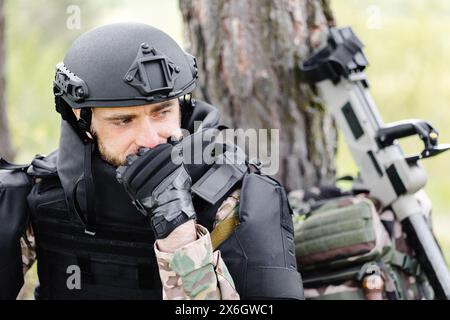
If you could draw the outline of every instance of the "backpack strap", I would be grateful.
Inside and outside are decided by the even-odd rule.
[[[21,171],[22,172],[26,172],[30,164],[24,164],[20,165],[16,164],[12,164],[4,159],[5,158],[0,158],[0,170],[5,170],[15,172]]]

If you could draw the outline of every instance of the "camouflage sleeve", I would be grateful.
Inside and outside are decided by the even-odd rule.
[[[210,234],[206,228],[198,224],[196,225],[197,235],[197,240],[182,247],[172,253],[168,253],[160,251],[156,241],[154,248],[159,268],[159,272],[163,287],[163,299],[168,300],[189,300],[193,299],[232,300],[239,299],[239,295],[235,289],[234,283],[225,264],[222,259],[219,251],[213,251]]]
[[[33,230],[31,226],[31,224],[29,224],[25,231],[20,240],[22,257],[23,273],[25,275],[27,271],[31,268],[36,259],[36,251],[34,235]]]

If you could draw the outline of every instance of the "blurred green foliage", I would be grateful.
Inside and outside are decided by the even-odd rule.
[[[165,31],[182,44],[182,23],[177,0],[136,0],[132,1],[116,0],[105,1],[95,0],[62,0],[58,1],[44,0],[6,0],[7,74],[7,101],[14,145],[17,151],[16,162],[29,162],[36,153],[46,154],[57,148],[59,136],[59,116],[54,110],[52,91],[52,82],[54,75],[54,66],[63,59],[65,51],[76,37],[95,26],[121,21],[135,21],[148,23]],[[365,45],[365,52],[371,64],[367,71],[371,85],[371,91],[385,121],[389,122],[410,118],[419,118],[428,120],[439,129],[442,142],[450,142],[450,41],[450,2],[446,0],[335,0],[330,2],[339,25],[351,25]],[[448,261],[450,261],[450,215],[447,211],[450,205],[450,155],[445,154],[423,162],[430,178],[426,189],[434,204],[434,224],[437,236],[443,247]],[[344,141],[340,138],[337,165],[339,175],[357,172]],[[72,15],[66,11],[71,4],[80,7],[81,19],[80,29],[67,28],[67,19]],[[418,139],[406,139],[402,144],[407,153],[418,152],[421,146]]]
[[[27,162],[37,153],[45,154],[56,148],[59,135],[59,117],[54,110],[52,91],[52,83],[54,76],[54,67],[56,63],[62,60],[65,50],[75,38],[92,27],[99,11],[100,2],[83,0],[79,1],[64,0],[60,1],[41,0],[33,1],[19,0],[11,1],[6,1],[6,60],[7,72],[6,76],[7,102],[14,146],[17,151],[16,161]],[[67,29],[67,20],[70,16],[68,9],[70,5],[78,5],[81,10],[80,29]],[[111,1],[112,6],[116,1]]]

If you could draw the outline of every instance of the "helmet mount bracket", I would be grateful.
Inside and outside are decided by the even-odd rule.
[[[146,43],[142,43],[139,48],[137,56],[126,73],[123,79],[125,82],[136,89],[145,96],[149,96],[160,93],[160,94],[167,95],[173,90],[175,82],[181,69],[167,56],[153,48]]]

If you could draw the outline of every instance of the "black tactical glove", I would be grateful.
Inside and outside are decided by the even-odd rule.
[[[149,217],[151,226],[155,234],[156,239],[166,238],[176,227],[196,217],[192,201],[191,190],[192,181],[183,164],[177,164],[172,161],[171,154],[174,148],[172,144],[166,143],[158,145],[154,148],[141,148],[137,154],[128,156],[125,165],[118,168],[116,177],[126,190],[130,196],[134,204],[140,212]]]

